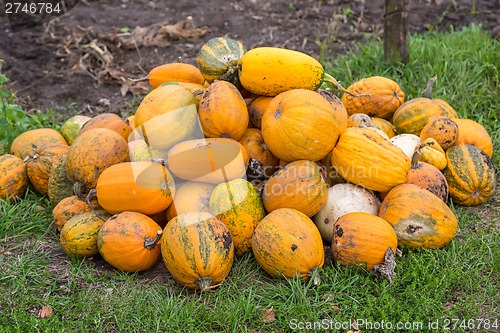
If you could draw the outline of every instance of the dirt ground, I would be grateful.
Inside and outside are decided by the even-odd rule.
[[[148,89],[147,84],[128,80],[145,77],[151,68],[164,63],[178,61],[195,64],[196,53],[203,43],[213,37],[226,36],[240,40],[248,49],[258,46],[278,46],[303,51],[315,57],[333,57],[346,51],[356,42],[362,42],[382,35],[384,0],[365,1],[321,0],[266,0],[227,1],[217,0],[206,1],[96,0],[80,0],[77,5],[64,15],[41,26],[14,33],[3,10],[0,15],[0,59],[5,59],[2,70],[11,80],[11,88],[18,92],[19,101],[27,110],[52,108],[58,112],[69,114],[95,114],[103,112],[113,112],[126,116]],[[451,25],[457,27],[475,22],[490,30],[499,25],[500,5],[499,0],[411,0],[410,5],[410,32],[421,33],[430,28],[445,30]]]

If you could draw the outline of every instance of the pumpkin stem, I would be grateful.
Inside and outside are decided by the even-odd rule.
[[[209,276],[205,276],[207,277],[201,277],[195,280],[195,282],[200,288],[201,292],[202,292],[208,289],[213,281],[213,279]]]
[[[420,153],[420,149],[417,148],[412,156],[411,163],[411,167],[412,169],[416,169],[419,161]]]
[[[83,183],[77,182],[73,184],[73,191],[76,196],[81,200],[85,201],[86,197],[83,195],[85,191],[85,186]]]
[[[432,99],[432,92],[434,84],[437,78],[436,76],[430,78],[425,89],[423,93],[423,97],[425,97],[431,99]]]
[[[353,97],[369,97],[372,95],[368,94],[354,94],[345,89],[334,77],[329,74],[325,72],[324,75],[323,82],[331,85],[337,89],[342,91],[343,92],[348,94]]]
[[[161,238],[162,234],[162,230],[158,230],[156,235],[155,238],[153,238],[147,237],[144,242],[144,248],[151,250],[155,247]]]
[[[321,278],[319,272],[319,268],[317,267],[315,267],[308,271],[307,276],[313,279],[313,283],[315,286],[320,284],[321,282]]]
[[[92,206],[91,201],[93,200],[97,197],[97,193],[95,189],[91,189],[85,198],[84,200],[91,208]]]

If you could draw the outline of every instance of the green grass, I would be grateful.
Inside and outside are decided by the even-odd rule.
[[[403,256],[397,259],[397,274],[392,285],[368,272],[328,264],[321,270],[322,282],[318,287],[299,279],[275,280],[261,270],[251,255],[238,259],[226,281],[219,287],[200,294],[181,287],[171,278],[161,262],[153,272],[126,274],[112,269],[99,258],[87,259],[71,259],[60,251],[57,231],[49,228],[52,219],[48,201],[31,192],[25,200],[14,204],[0,203],[0,332],[265,332],[316,331],[313,327],[347,332],[353,320],[364,320],[373,325],[380,323],[415,325],[400,332],[427,332],[429,323],[439,320],[441,325],[434,332],[443,332],[445,320],[499,320],[500,288],[500,245],[499,196],[478,208],[452,207],[459,220],[459,234],[443,250],[403,250]],[[411,37],[411,62],[400,68],[383,65],[380,42],[361,47],[356,53],[340,57],[331,63],[329,72],[346,84],[366,76],[379,75],[391,77],[399,82],[409,97],[420,96],[429,76],[439,76],[434,96],[446,99],[461,115],[480,121],[492,135],[496,148],[499,143],[498,105],[499,67],[499,45],[477,26],[450,33]],[[51,305],[54,315],[41,319],[36,315],[43,305]],[[268,324],[262,320],[262,312],[272,307],[276,319]],[[451,332],[488,332],[483,329],[469,329],[449,326]],[[359,322],[361,332],[376,331]]]

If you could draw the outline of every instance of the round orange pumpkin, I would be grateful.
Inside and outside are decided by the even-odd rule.
[[[445,202],[447,202],[449,194],[449,189],[448,184],[444,175],[441,171],[431,164],[424,162],[418,160],[419,156],[418,150],[413,154],[411,167],[408,173],[406,183],[409,184],[415,184],[431,192],[440,198]]]
[[[226,225],[216,217],[206,212],[190,212],[181,214],[171,220],[165,227],[161,240],[161,252],[164,263],[174,279],[189,288],[203,291],[222,282],[228,275],[231,269],[234,258],[234,247],[231,234]]]
[[[459,135],[457,139],[454,143],[454,145],[467,144],[473,145],[481,149],[491,158],[493,157],[493,145],[492,140],[489,134],[483,126],[479,123],[473,120],[469,119],[453,119],[457,124],[459,128]]]
[[[181,181],[178,187],[177,184],[174,199],[174,200],[166,211],[166,219],[169,221],[176,216],[182,213],[193,212],[210,212],[210,196],[216,185],[208,183],[189,181],[182,183]]]
[[[252,250],[256,260],[263,269],[272,276],[278,279],[299,277],[307,280],[314,276],[315,282],[319,281],[319,271],[324,263],[324,255],[323,242],[320,233],[312,221],[304,214],[292,208],[281,208],[270,213],[256,226],[252,241]]]
[[[94,210],[99,210],[100,207],[96,200],[92,200],[89,204],[75,195],[73,195],[63,199],[54,207],[52,212],[55,223],[59,231],[63,228],[64,224],[68,221],[73,217]]]
[[[111,214],[115,214],[125,211],[133,211],[149,215],[158,213],[166,210],[173,200],[175,189],[174,180],[170,173],[163,165],[152,162],[143,161],[141,162],[126,162],[113,165],[104,170],[97,181],[96,190],[98,201],[102,208]]]
[[[319,167],[316,163],[306,160],[300,160],[289,163],[270,178],[266,182],[262,196],[264,205],[267,212],[271,212],[280,208],[293,208],[301,212],[310,217],[318,213],[327,201],[327,185],[320,171]]]
[[[17,156],[9,154],[0,155],[0,199],[7,200],[12,203],[19,199],[23,198],[25,194],[29,184],[26,168],[26,164]]]
[[[245,148],[248,154],[250,159],[253,159],[261,164],[265,177],[270,177],[275,171],[279,163],[279,159],[274,156],[265,143],[260,130],[255,128],[248,128],[245,132],[243,136],[239,141]]]
[[[198,84],[200,85],[204,83],[205,79],[200,71],[197,67],[190,64],[177,62],[175,63],[169,63],[157,66],[150,70],[148,77],[148,81],[152,88],[156,88],[162,84],[168,82],[182,82]]]
[[[331,104],[317,92],[304,89],[294,89],[282,93],[276,96],[269,104],[262,119],[262,134],[265,142],[275,157],[288,162],[302,159],[314,161],[320,160],[328,154],[335,145],[342,130],[346,128],[346,123],[337,116],[337,112]]]
[[[398,238],[392,226],[386,221],[378,216],[363,212],[351,212],[340,217],[335,224],[333,228],[333,232],[332,251],[334,260],[341,265],[350,265],[363,267],[371,271],[375,266],[384,262],[385,255],[390,247],[395,254],[398,243]]]
[[[14,139],[11,145],[10,149],[10,153],[24,160],[27,156],[31,154],[33,150],[33,145],[38,147],[44,144],[52,143],[67,144],[67,143],[63,136],[57,131],[53,129],[49,128],[41,128],[39,129],[29,130],[22,133]]]
[[[239,91],[232,83],[225,81],[214,81],[207,89],[204,93],[199,106],[198,112],[200,121],[205,137],[218,138],[216,137],[230,138],[239,141],[243,135],[248,126],[249,120],[248,110],[245,102]]]
[[[438,197],[429,191],[413,184],[403,184],[395,187],[386,195],[380,207],[379,216],[390,223],[394,229],[398,237],[398,241],[399,245],[415,248],[421,247],[428,248],[440,248],[448,244],[455,235],[457,231],[458,226],[456,217],[450,208]]]
[[[459,137],[459,128],[455,120],[448,117],[432,117],[429,121],[423,128],[420,134],[420,139],[423,141],[429,137],[435,139],[439,144],[443,150],[445,150],[452,146]]]
[[[133,272],[144,271],[152,267],[157,262],[161,255],[160,244],[160,240],[162,233],[161,227],[153,220],[144,214],[126,211],[115,215],[106,220],[99,230],[97,241],[97,245],[99,252],[105,261],[117,269],[127,272]]]
[[[79,136],[89,130],[96,128],[107,128],[112,130],[116,132],[122,136],[127,142],[129,137],[129,136],[132,131],[131,127],[122,119],[118,115],[111,113],[104,113],[94,117],[85,123],[78,133]]]
[[[248,108],[250,122],[258,129],[261,129],[261,123],[263,115],[267,107],[271,101],[272,101],[273,97],[265,96],[260,96],[258,97],[252,101]]]
[[[38,147],[33,146],[33,151],[27,160],[27,173],[31,183],[37,192],[43,195],[48,195],[48,190],[49,178],[53,167],[62,155],[68,152],[71,147],[66,144],[55,143],[57,144],[44,144]]]

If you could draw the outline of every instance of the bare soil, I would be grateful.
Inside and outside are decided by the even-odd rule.
[[[113,112],[126,116],[140,100],[149,88],[145,82],[136,82],[129,80],[145,77],[151,68],[164,63],[179,61],[194,64],[197,51],[211,37],[226,36],[239,40],[248,48],[259,46],[280,46],[305,52],[317,58],[321,55],[330,58],[345,52],[355,44],[383,36],[384,1],[304,0],[195,1],[191,0],[174,1],[128,0],[80,0],[77,5],[64,15],[41,26],[14,33],[3,11],[0,15],[0,59],[5,59],[2,70],[11,80],[11,88],[18,93],[19,101],[27,110],[36,109],[46,110],[50,108],[64,114],[97,114],[103,112]],[[422,33],[431,28],[446,30],[451,26],[455,28],[475,22],[490,31],[499,25],[500,7],[498,0],[410,0],[410,33]]]

